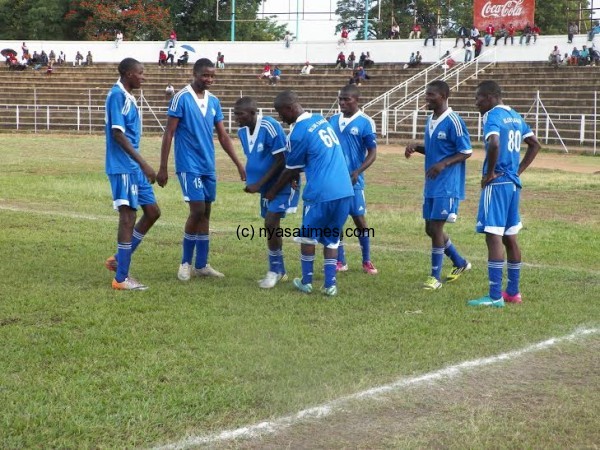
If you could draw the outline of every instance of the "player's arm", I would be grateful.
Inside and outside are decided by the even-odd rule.
[[[244,165],[238,159],[232,142],[224,126],[222,121],[218,121],[215,125],[219,142],[221,146],[236,166],[241,180],[244,181],[246,180],[246,174]]]
[[[180,119],[169,115],[166,128],[162,139],[159,170],[157,176],[157,181],[160,187],[166,186],[168,179],[168,161],[170,153],[172,141]]]
[[[454,164],[461,163],[467,159],[471,156],[471,152],[460,152],[453,155],[443,159],[429,168],[426,173],[426,177],[432,179],[436,178],[443,170],[450,166]]]
[[[113,138],[119,145],[140,167],[149,181],[150,183],[154,183],[156,179],[156,174],[154,170],[144,159],[139,152],[135,150],[135,149],[129,140],[120,128],[112,128],[111,132]]]
[[[419,153],[424,155],[425,153],[425,146],[414,143],[411,143],[406,146],[405,151],[405,156],[407,159],[411,157],[414,152]]]
[[[282,151],[273,155],[275,159],[274,163],[271,166],[258,182],[250,185],[248,185],[244,188],[244,192],[253,193],[259,192],[261,187],[270,180],[285,167],[285,158]]]
[[[528,146],[526,153],[519,165],[518,174],[519,175],[526,170],[535,158],[540,149],[541,146],[536,136],[532,135],[524,139]]]
[[[376,159],[377,155],[377,148],[375,147],[368,150],[367,155],[361,166],[351,173],[351,178],[353,186],[357,182],[359,175],[365,171],[373,164]]]
[[[268,200],[273,200],[278,192],[285,186],[293,180],[297,180],[301,169],[300,168],[288,169],[290,168],[285,168],[273,186],[264,194],[264,198]]]
[[[499,134],[491,134],[487,140],[488,144],[487,149],[487,172],[482,178],[481,183],[481,187],[483,188],[492,181],[500,175],[495,172],[496,164],[498,160],[499,150]]]

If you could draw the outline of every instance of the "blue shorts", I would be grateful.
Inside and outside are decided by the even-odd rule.
[[[330,201],[308,204],[304,202],[304,210],[303,214],[302,227],[300,231],[301,238],[294,239],[298,242],[314,245],[320,243],[329,248],[337,248],[339,244],[345,222],[348,217],[350,208],[352,201],[352,197],[348,197]]]
[[[216,176],[212,175],[199,175],[185,172],[177,173],[181,187],[184,199],[187,202],[205,202],[210,203],[215,201],[216,197]]]
[[[114,174],[108,175],[109,181],[111,188],[113,200],[113,206],[116,211],[121,206],[126,205],[135,210],[140,206],[148,205],[157,203],[152,186],[147,179],[141,169],[135,172],[127,174]]]
[[[276,213],[281,215],[281,217],[285,217],[287,213],[296,213],[299,200],[299,190],[290,189],[291,191],[284,193],[280,193],[271,201],[264,198],[262,192],[260,198],[261,217],[265,218],[268,212]]]
[[[354,217],[358,216],[362,216],[366,215],[367,210],[366,209],[366,201],[364,191],[363,189],[354,189],[354,197],[350,209],[350,216]]]
[[[509,235],[516,235],[522,227],[519,214],[520,190],[513,182],[503,182],[487,185],[481,192],[476,229],[477,233],[487,233],[500,236]]]
[[[423,205],[423,218],[427,221],[445,221],[449,223],[453,223],[456,221],[460,202],[459,198],[441,197],[435,198],[425,198]]]

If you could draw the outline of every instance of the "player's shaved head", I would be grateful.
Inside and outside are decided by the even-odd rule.
[[[235,107],[240,109],[257,112],[258,110],[258,106],[254,98],[245,96],[238,99],[235,104]]]
[[[427,84],[429,88],[433,89],[443,96],[445,99],[449,98],[450,94],[450,90],[449,85],[445,82],[441,80],[435,80]]]
[[[340,92],[340,95],[357,98],[357,101],[360,97],[360,91],[357,86],[353,84],[350,84],[343,87]]]
[[[299,99],[297,94],[293,91],[289,90],[281,91],[277,96],[274,101],[274,105],[275,109],[283,107],[289,107],[294,105],[299,104]]]
[[[132,71],[137,65],[141,65],[141,63],[137,60],[133,58],[128,57],[128,58],[123,59],[118,66],[118,71],[121,76],[125,76],[128,72]]]
[[[484,95],[488,95],[500,99],[502,98],[502,91],[500,86],[495,81],[487,80],[480,83],[477,88],[477,93]]]
[[[195,62],[193,69],[193,73],[198,73],[202,72],[203,69],[208,68],[215,68],[214,64],[210,59],[206,58],[201,58]]]

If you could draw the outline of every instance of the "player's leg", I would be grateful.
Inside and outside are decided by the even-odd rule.
[[[506,291],[501,292],[505,301],[511,303],[521,303],[522,301],[520,290],[521,252],[517,240],[517,235],[522,227],[519,211],[520,195],[520,189],[515,186],[508,211],[507,226],[503,240],[503,244],[506,250],[507,256],[507,282]]]
[[[460,254],[452,242],[448,234],[445,231],[443,235],[444,241],[444,254],[452,260],[453,267],[446,278],[447,283],[455,281],[465,272],[471,269],[471,264],[464,258]],[[445,223],[452,223],[456,222],[460,202],[458,198],[450,198],[443,200],[446,202],[442,206],[448,213]]]
[[[283,262],[282,243],[282,236],[277,232],[280,228],[281,217],[285,214],[270,211],[266,211],[264,224],[267,234],[267,243],[268,251],[269,269],[264,279],[259,281],[260,288],[273,288],[285,275],[285,267]]]
[[[318,227],[324,231],[329,231],[329,233],[324,233],[319,238],[319,242],[323,244],[324,248],[324,284],[322,289],[322,293],[328,296],[334,296],[337,294],[336,275],[336,269],[337,255],[340,237],[342,234],[344,224],[349,214],[353,200],[352,196],[328,202],[321,203],[321,222]]]
[[[443,227],[445,222],[441,220],[434,220],[430,219],[425,221],[425,229],[426,233],[431,239],[432,244],[431,249],[431,271],[430,275],[423,285],[423,288],[429,290],[435,290],[442,287],[441,276],[444,254],[444,236]]]
[[[306,293],[311,293],[314,267],[315,253],[315,247],[318,242],[316,239],[316,233],[321,227],[321,203],[313,204],[304,202],[302,224],[300,230],[300,236],[293,239],[300,243],[301,257],[301,266],[302,278],[294,278],[293,285],[299,290]]]
[[[358,235],[358,239],[362,255],[362,264],[363,272],[374,276],[378,271],[371,262],[370,251],[370,231],[368,227],[366,219],[364,215],[354,215],[352,216]]]

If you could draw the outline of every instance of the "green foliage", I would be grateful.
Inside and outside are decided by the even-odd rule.
[[[31,39],[50,40],[63,39],[67,33],[67,24],[64,22],[63,17],[68,9],[69,0],[4,0],[0,2],[0,39],[8,39],[27,40]]]

